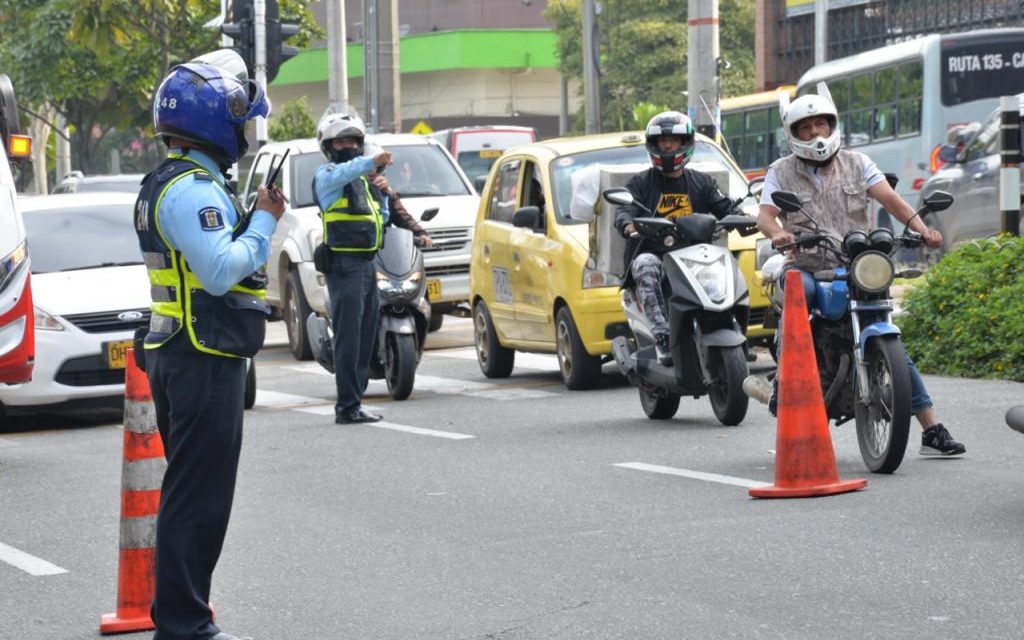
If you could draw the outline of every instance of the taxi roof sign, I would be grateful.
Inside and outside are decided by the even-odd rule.
[[[433,129],[424,121],[420,120],[410,129],[410,133],[422,135],[433,133]]]

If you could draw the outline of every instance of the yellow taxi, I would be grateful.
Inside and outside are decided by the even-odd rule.
[[[569,389],[591,389],[599,383],[602,363],[610,359],[612,338],[630,332],[620,302],[621,277],[594,258],[596,223],[578,215],[579,186],[585,171],[621,169],[628,176],[650,165],[641,132],[626,132],[547,140],[506,151],[495,163],[482,190],[474,232],[470,273],[470,290],[476,351],[481,371],[489,378],[508,377],[513,370],[516,351],[557,354],[563,381]],[[747,279],[751,308],[747,335],[752,341],[772,334],[761,325],[769,303],[756,276],[756,243],[761,234],[744,237],[732,232],[728,242]],[[734,160],[710,139],[698,134],[694,156],[688,166],[714,169],[720,186],[736,199],[748,194],[748,182]],[[756,204],[752,199],[744,202],[743,211],[756,216]],[[607,228],[610,212],[604,220]]]

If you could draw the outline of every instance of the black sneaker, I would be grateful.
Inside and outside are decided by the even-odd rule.
[[[954,456],[964,454],[966,450],[963,444],[954,440],[946,428],[940,423],[925,429],[922,435],[922,445],[920,451],[920,455],[925,456]]]
[[[669,340],[669,336],[665,335],[660,335],[656,337],[655,343],[656,353],[659,364],[666,365],[670,365],[672,362],[672,358]]]

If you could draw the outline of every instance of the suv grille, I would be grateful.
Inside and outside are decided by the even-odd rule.
[[[55,377],[55,381],[61,384],[78,387],[121,384],[125,382],[125,369],[109,369],[100,355],[92,355],[70,359],[63,364]]]
[[[450,228],[428,229],[427,231],[436,244],[431,247],[421,247],[421,252],[426,253],[444,251],[460,250],[464,248],[466,244],[470,242],[470,229],[464,228]]]
[[[427,267],[425,269],[427,279],[428,278],[450,275],[454,275],[469,274],[470,268],[468,264],[464,264],[462,265],[450,265]]]
[[[131,330],[148,325],[150,317],[150,309],[125,310],[91,313],[62,316],[77,327],[88,333],[104,333]],[[124,320],[118,317],[122,314],[142,314],[137,317]]]

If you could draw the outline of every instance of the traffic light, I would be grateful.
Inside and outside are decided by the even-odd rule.
[[[277,75],[282,64],[299,53],[299,48],[284,45],[284,41],[288,38],[297,35],[300,29],[299,24],[281,23],[279,15],[278,0],[266,0],[266,83],[271,83]]]
[[[238,52],[243,59],[251,77],[255,72],[256,65],[255,42],[254,13],[252,0],[232,0],[231,22],[225,22],[221,27],[221,33],[233,39],[234,43],[232,49]]]

